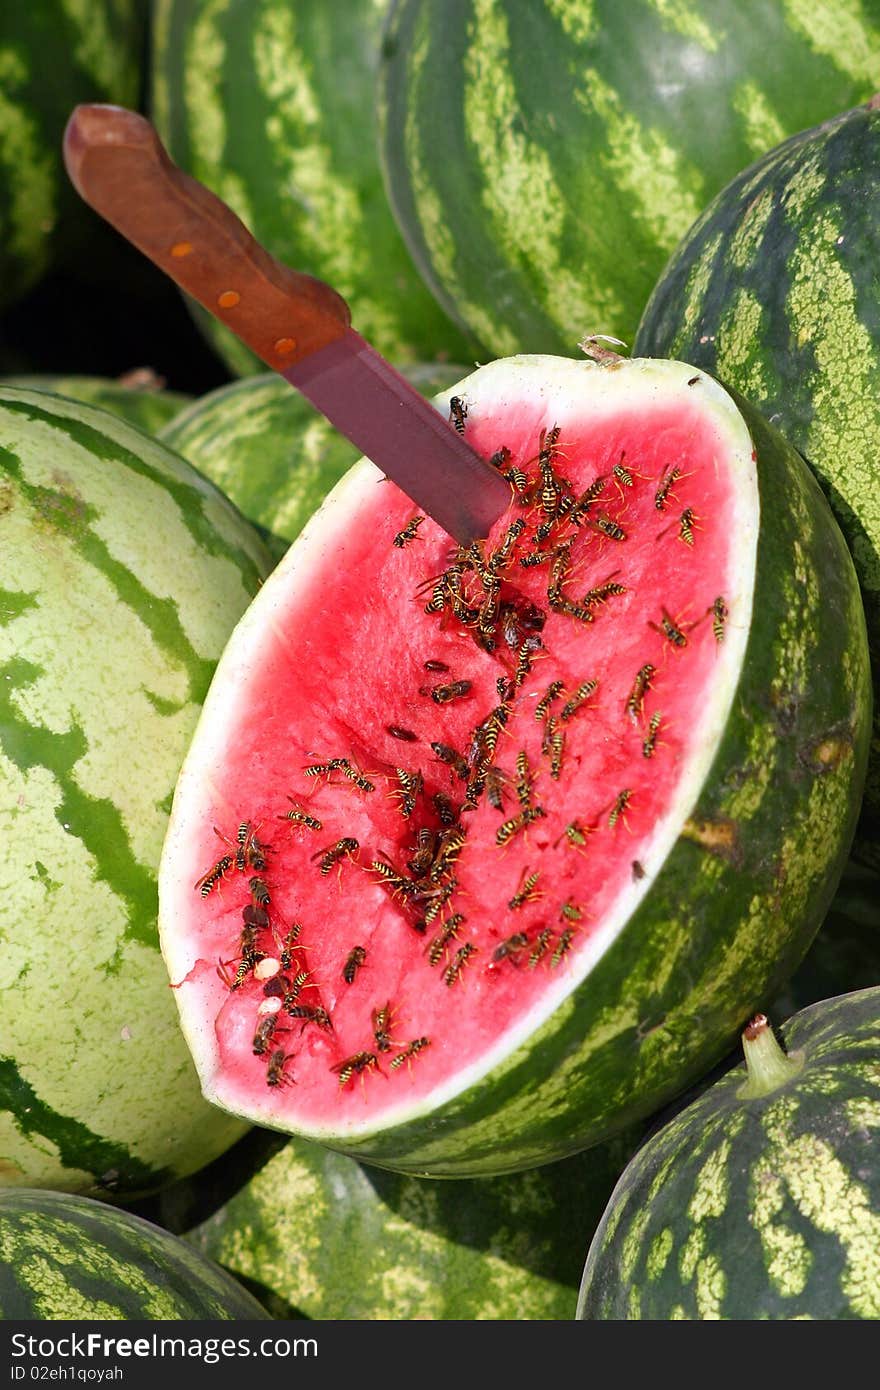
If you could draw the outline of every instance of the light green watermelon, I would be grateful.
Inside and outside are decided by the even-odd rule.
[[[0,1320],[48,1321],[63,1320],[138,1320],[142,1321],[264,1319],[268,1316],[256,1299],[223,1270],[171,1234],[137,1216],[88,1198],[43,1190],[0,1191]]]
[[[151,434],[156,434],[188,405],[192,398],[183,392],[165,390],[160,384],[151,384],[149,375],[145,378],[146,384],[141,386],[99,376],[50,374],[11,375],[0,379],[0,386],[22,387],[49,392],[99,407],[119,416]]]
[[[736,173],[783,138],[869,96],[880,87],[880,2],[874,0],[764,0],[758,5],[729,0],[542,0],[533,4],[518,0],[396,0],[386,29],[379,89],[383,158],[390,199],[413,259],[442,305],[496,357],[523,351],[571,353],[585,333],[609,333],[631,344],[645,302],[671,251],[716,192]]]
[[[0,923],[0,1184],[121,1195],[152,1190],[207,1163],[241,1135],[244,1126],[205,1104],[177,1024],[173,996],[158,948],[156,873],[174,785],[214,667],[229,633],[272,564],[251,527],[218,491],[173,453],[108,412],[45,393],[7,387],[0,391],[0,884],[7,908]]]
[[[374,118],[374,90],[386,0],[346,0],[343,6],[310,0],[156,0],[153,16],[152,117],[173,159],[231,205],[258,240],[283,263],[327,281],[348,300],[356,329],[393,362],[468,356],[465,338],[446,316],[420,280],[396,226],[383,188]],[[243,375],[260,370],[262,363],[216,320],[198,312],[199,324],[232,370]]]

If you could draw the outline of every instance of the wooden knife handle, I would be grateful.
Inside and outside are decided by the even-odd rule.
[[[83,199],[187,292],[226,325],[270,367],[281,371],[341,337],[350,325],[350,312],[344,299],[322,281],[284,266],[257,243],[234,212],[206,187],[174,166],[151,124],[138,113],[112,105],[86,104],[75,107],[64,133],[64,160],[71,180]]]

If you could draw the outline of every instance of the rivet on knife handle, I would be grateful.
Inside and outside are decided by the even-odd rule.
[[[75,107],[64,134],[64,158],[71,179],[83,199],[196,300],[234,331],[268,366],[281,371],[341,337],[350,325],[347,303],[326,283],[284,266],[260,246],[229,207],[197,181],[172,164],[151,124],[136,112],[109,105],[92,104]]]

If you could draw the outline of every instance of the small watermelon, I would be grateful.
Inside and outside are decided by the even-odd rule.
[[[571,353],[585,331],[612,333],[630,344],[650,290],[680,238],[726,181],[785,137],[868,97],[880,87],[880,2],[841,3],[837,0],[762,0],[759,7],[732,0],[540,0],[395,0],[386,29],[379,89],[383,165],[392,206],[415,263],[442,305],[494,355],[511,354],[526,342],[533,351]]]
[[[34,374],[0,377],[0,385],[46,391],[97,406],[131,422],[148,433],[156,434],[190,404],[191,397],[183,393],[164,389],[160,380],[158,384],[148,371],[142,376],[131,375],[127,381],[87,375]]]
[[[59,257],[80,241],[94,219],[76,195],[63,168],[61,143],[64,126],[73,107],[80,102],[111,102],[135,106],[139,97],[145,12],[140,0],[90,0],[86,6],[76,0],[11,0],[0,7],[0,305],[19,299]]]
[[[743,1019],[792,972],[823,917],[846,859],[862,789],[871,712],[864,619],[852,562],[824,498],[797,454],[749,408],[685,363],[532,357],[495,361],[463,380],[440,402],[467,439],[511,480],[511,504],[486,541],[460,550],[369,462],[359,463],[333,491],[261,591],[226,648],[177,788],[160,871],[160,934],[183,1025],[207,1097],[234,1113],[417,1176],[484,1176],[536,1166],[601,1141],[660,1106],[733,1045]]]
[[[0,389],[0,879],[7,908],[0,924],[0,1184],[121,1195],[152,1190],[207,1163],[242,1134],[243,1125],[204,1103],[177,1020],[158,946],[156,874],[175,781],[218,655],[271,562],[252,529],[219,492],[182,460],[137,429],[105,411],[47,393]]]
[[[682,355],[746,394],[803,454],[821,482],[849,544],[860,579],[867,618],[875,691],[880,691],[880,287],[876,271],[880,250],[880,98],[793,137],[732,179],[684,237],[654,289],[639,328],[635,351],[650,356]],[[855,853],[865,862],[880,869],[880,704],[875,697],[873,751]]]
[[[397,228],[384,191],[375,129],[374,92],[386,0],[346,0],[342,7],[319,0],[156,0],[153,11],[152,118],[174,162],[212,189],[233,208],[261,244],[282,262],[331,283],[350,303],[355,327],[391,360],[401,363],[420,358],[469,358],[473,351],[421,282]],[[198,322],[231,371],[245,375],[261,370],[262,363],[214,318],[198,311]]]
[[[43,1190],[0,1191],[0,1320],[137,1320],[141,1321],[267,1319],[263,1306],[227,1273],[183,1241],[139,1217],[89,1198]]]
[[[783,1025],[784,1053],[764,1015],[756,1016],[742,1035],[746,1064],[729,1072],[643,1145],[622,1174],[588,1252],[578,1303],[579,1319],[877,1319],[880,1315],[880,1150],[877,1143],[880,1091],[880,989],[872,988],[825,1000],[803,1010]]]
[[[357,461],[359,451],[322,416],[303,395],[291,388],[275,371],[234,382],[202,396],[177,415],[159,433],[160,438],[218,486],[249,519],[263,527],[280,541],[279,558],[344,473]],[[425,395],[431,396],[463,377],[464,368],[439,363],[404,366],[403,375]]]
[[[163,1225],[181,1231],[195,1248],[249,1283],[271,1313],[287,1317],[291,1308],[311,1319],[473,1320],[572,1319],[585,1250],[641,1131],[633,1132],[584,1153],[522,1174],[449,1183],[399,1176],[300,1139],[283,1140],[264,1131],[252,1131],[210,1168],[154,1198]],[[221,1199],[214,1210],[204,1211],[215,1185]],[[248,1164],[248,1156],[262,1148],[258,1162]],[[240,1175],[245,1164],[251,1174],[244,1183]]]

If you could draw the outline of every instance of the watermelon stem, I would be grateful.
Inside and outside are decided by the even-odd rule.
[[[771,1094],[794,1078],[801,1070],[804,1058],[802,1052],[795,1052],[789,1055],[783,1051],[766,1016],[760,1013],[754,1016],[741,1035],[747,1071],[747,1079],[736,1094],[742,1099],[759,1099]]]

